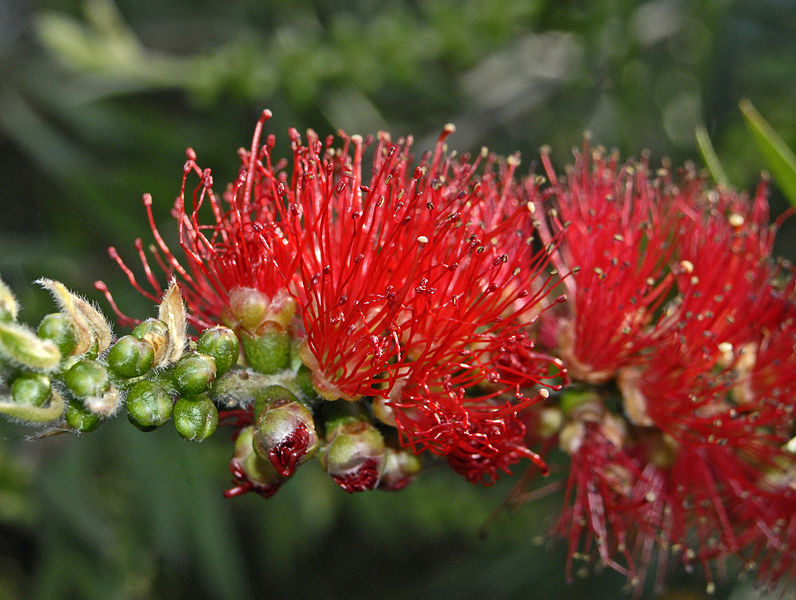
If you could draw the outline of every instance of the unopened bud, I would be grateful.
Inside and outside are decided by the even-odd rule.
[[[8,323],[0,321],[0,356],[5,356],[14,362],[35,370],[49,371],[57,367],[61,359],[61,353],[53,342],[41,339],[26,327],[16,323]]]
[[[52,313],[45,316],[40,323],[36,334],[41,338],[52,341],[58,348],[62,356],[69,356],[73,351],[77,344],[77,336],[73,322],[66,314],[60,313]]]
[[[320,456],[322,466],[342,489],[349,493],[374,489],[379,483],[384,466],[385,454],[385,445],[381,434],[371,423],[356,417],[347,417],[337,421],[327,435],[327,439]]]
[[[51,390],[51,384],[48,377],[39,373],[24,373],[15,378],[11,386],[11,397],[16,403],[39,407],[44,406],[47,402],[50,396]]]
[[[306,365],[301,364],[298,369],[295,378],[296,383],[299,389],[306,399],[312,400],[318,397],[318,393],[313,386],[312,372]]]
[[[289,390],[280,386],[269,386],[258,397],[255,403],[256,423],[253,440],[253,448],[261,458],[269,460],[282,476],[289,477],[295,472],[296,467],[308,461],[315,453],[320,445],[312,414]]]
[[[290,360],[290,339],[287,332],[275,323],[267,322],[258,330],[256,335],[243,330],[240,331],[241,341],[248,364],[256,371],[266,374],[274,374],[288,367]]]
[[[137,325],[132,331],[133,336],[150,344],[155,352],[154,363],[155,367],[161,365],[166,359],[166,354],[168,350],[169,335],[166,323],[158,319],[153,318],[149,318]]]
[[[273,322],[284,328],[288,326],[295,313],[295,300],[286,292],[278,292],[273,299],[256,289],[242,287],[231,290],[229,296],[229,312],[232,322],[251,332],[258,330],[265,322]]]
[[[385,460],[383,473],[380,481],[378,485],[379,489],[390,491],[396,491],[402,489],[412,482],[422,469],[422,462],[420,457],[407,449],[401,449],[385,447]]]
[[[174,425],[178,433],[185,439],[191,441],[202,441],[214,433],[218,424],[218,410],[206,393],[194,398],[184,397],[179,398],[174,405],[172,414]]]
[[[142,431],[151,431],[164,424],[171,418],[172,410],[172,400],[168,393],[160,386],[150,381],[143,380],[138,382],[130,389],[126,399],[126,406],[130,422]]]
[[[240,430],[235,442],[234,454],[229,466],[235,479],[235,486],[224,493],[225,497],[234,497],[249,491],[255,492],[267,498],[273,495],[278,489],[285,479],[279,475],[270,461],[262,459],[254,452],[252,443],[254,432],[254,426],[249,426]]]
[[[107,370],[98,362],[88,359],[82,359],[74,364],[70,369],[65,372],[63,378],[66,385],[72,392],[76,396],[80,398],[95,396],[101,396],[110,388],[110,381]]]
[[[172,378],[179,393],[185,396],[196,396],[206,391],[209,387],[215,377],[216,371],[215,359],[211,356],[196,352],[185,356],[179,360],[175,366],[172,374]]]
[[[111,348],[108,354],[107,361],[109,368],[117,375],[124,378],[132,378],[142,376],[151,369],[154,363],[155,352],[152,345],[131,335],[127,335],[119,339]]]
[[[206,329],[199,337],[197,343],[197,352],[211,356],[215,359],[216,363],[217,374],[221,375],[238,362],[240,348],[237,337],[231,329],[221,326]]]
[[[97,414],[92,412],[86,408],[80,400],[76,399],[72,399],[67,406],[64,416],[67,424],[74,429],[79,432],[87,433],[95,430],[102,424],[102,418]]]

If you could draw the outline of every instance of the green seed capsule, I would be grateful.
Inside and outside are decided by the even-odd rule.
[[[204,392],[208,389],[215,377],[216,371],[215,359],[211,356],[199,353],[193,353],[185,356],[178,361],[174,368],[172,376],[175,386],[180,393],[185,396],[195,396]]]
[[[242,330],[240,334],[244,353],[249,364],[254,370],[266,374],[274,374],[288,367],[290,360],[290,338],[286,331],[274,323],[268,322],[261,327],[256,336]]]
[[[16,378],[11,385],[11,394],[12,398],[16,403],[40,407],[45,405],[50,397],[51,387],[50,381],[48,377],[42,374],[36,373],[24,373]]]
[[[189,398],[183,397],[178,399],[173,408],[173,420],[176,430],[184,439],[192,441],[202,441],[212,435],[218,424],[218,410],[207,395],[204,394],[195,398]]]
[[[81,398],[92,396],[101,396],[110,388],[110,382],[107,370],[100,364],[92,360],[84,359],[75,363],[69,370],[64,373],[64,382],[74,395]]]
[[[68,425],[79,432],[90,432],[95,430],[102,424],[102,418],[98,415],[86,409],[80,400],[72,399],[67,406],[65,413],[65,419]]]
[[[120,377],[129,378],[141,376],[150,370],[154,364],[155,353],[152,345],[131,335],[120,338],[111,348],[107,358],[109,368]]]
[[[199,337],[197,343],[197,351],[204,354],[211,356],[215,359],[216,363],[217,374],[220,376],[237,363],[239,356],[240,348],[238,340],[235,334],[231,329],[222,326],[218,326],[205,330]]]
[[[160,386],[150,381],[139,381],[130,390],[127,396],[126,405],[130,422],[143,431],[150,431],[162,425],[170,419],[172,414],[172,400],[168,393]]]
[[[77,343],[77,337],[72,320],[66,315],[62,313],[52,313],[45,316],[40,323],[38,328],[37,335],[41,338],[50,340],[57,346],[63,356],[68,356],[74,350]]]

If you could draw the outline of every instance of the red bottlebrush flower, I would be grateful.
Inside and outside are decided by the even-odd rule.
[[[569,298],[569,315],[561,321],[557,335],[558,351],[572,377],[590,383],[603,383],[611,379],[619,368],[628,364],[639,347],[638,337],[653,320],[656,310],[665,299],[673,283],[665,270],[673,249],[671,243],[671,219],[668,215],[670,203],[657,184],[650,181],[647,161],[619,165],[617,155],[607,157],[585,145],[582,153],[577,155],[575,165],[565,180],[559,180],[545,151],[541,155],[550,185],[545,194],[554,202],[550,208],[551,227],[543,219],[540,223],[545,239],[551,239],[555,230],[561,231],[561,241],[550,259],[560,272],[578,271],[564,281]]]

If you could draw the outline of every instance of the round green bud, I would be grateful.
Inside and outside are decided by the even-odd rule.
[[[62,313],[52,313],[45,316],[40,323],[36,334],[41,338],[50,340],[57,346],[63,356],[68,356],[74,349],[77,343],[77,337],[72,320],[66,315]]]
[[[172,412],[172,400],[168,393],[160,386],[150,381],[143,380],[136,383],[130,390],[126,399],[126,405],[130,422],[143,431],[149,431],[161,426],[171,418]]]
[[[165,322],[154,318],[149,318],[138,324],[132,331],[132,335],[140,340],[147,342],[151,345],[155,353],[155,364],[159,365],[165,354],[168,348],[169,337],[168,326]]]
[[[79,432],[91,432],[98,428],[102,422],[102,418],[97,414],[87,410],[80,400],[72,399],[67,406],[65,413],[65,419],[68,425]]]
[[[288,367],[290,360],[290,337],[284,329],[275,323],[267,321],[258,331],[256,336],[244,330],[240,331],[241,341],[248,364],[256,371],[266,374],[274,374]]]
[[[199,336],[197,343],[197,351],[204,354],[211,356],[215,359],[216,363],[217,374],[221,375],[238,362],[240,347],[237,337],[231,329],[221,326],[217,326],[206,330]]]
[[[74,395],[81,398],[92,396],[101,396],[110,388],[110,382],[108,372],[102,365],[95,361],[88,359],[84,359],[77,362],[68,370],[63,374],[64,382]]]
[[[110,369],[117,375],[124,378],[131,378],[141,376],[150,370],[153,366],[155,355],[154,349],[151,344],[146,341],[136,338],[130,334],[119,339],[111,348],[107,357],[107,362]]]
[[[279,385],[269,385],[261,390],[256,396],[254,406],[254,418],[256,422],[263,410],[271,407],[294,402],[298,403],[298,399],[291,391],[284,387]]]
[[[172,373],[172,379],[179,393],[185,396],[195,396],[206,391],[214,379],[216,374],[216,368],[215,359],[211,356],[199,353],[193,353],[185,356],[180,359],[175,366]]]
[[[312,372],[306,365],[302,364],[297,371],[295,378],[296,383],[299,389],[307,399],[313,399],[318,397],[318,394],[313,385],[312,378]]]
[[[21,404],[36,406],[44,406],[47,402],[50,396],[51,390],[51,385],[48,377],[39,373],[24,373],[15,378],[11,386],[11,395],[14,402]]]
[[[192,441],[202,441],[210,436],[216,429],[218,422],[218,412],[216,407],[205,393],[198,397],[192,398],[182,397],[177,400],[173,408],[173,420],[176,430],[184,439]]]

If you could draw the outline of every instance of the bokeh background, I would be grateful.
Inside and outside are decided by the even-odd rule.
[[[0,272],[24,305],[22,319],[34,325],[52,307],[46,294],[29,283],[41,275],[56,278],[108,308],[92,285],[97,278],[108,282],[126,312],[147,316],[153,306],[133,293],[105,252],[110,244],[133,259],[133,239],[149,234],[140,195],[153,194],[157,221],[170,233],[168,210],[179,189],[185,147],[192,146],[220,184],[236,175],[238,146],[247,145],[257,116],[267,106],[275,115],[267,127],[287,154],[287,127],[366,134],[384,128],[397,135],[414,134],[418,152],[430,147],[445,122],[458,125],[449,145],[460,150],[522,151],[524,171],[531,170],[540,145],[549,145],[560,168],[588,130],[596,142],[631,157],[648,148],[655,165],[668,156],[674,164],[699,160],[693,129],[704,123],[733,185],[753,188],[763,166],[738,109],[738,101],[748,97],[791,147],[796,147],[796,6],[792,0],[609,0],[590,2],[579,0],[241,0],[236,2],[135,0],[0,0]],[[403,492],[345,495],[312,463],[268,502],[254,496],[223,500],[230,446],[223,431],[199,447],[180,440],[171,427],[143,435],[121,418],[79,438],[63,435],[30,443],[23,428],[0,423],[0,599],[267,598],[614,598],[622,595],[623,577],[577,568],[573,585],[564,583],[565,546],[545,537],[562,499],[555,494],[508,512],[500,508],[515,482],[510,477],[489,489],[476,488],[444,469],[432,470]],[[701,573],[674,572],[665,599],[706,598]],[[738,599],[756,597],[749,581],[729,576],[713,597]],[[780,235],[780,252],[793,258],[793,224]],[[775,185],[771,195],[777,213],[786,205]]]

